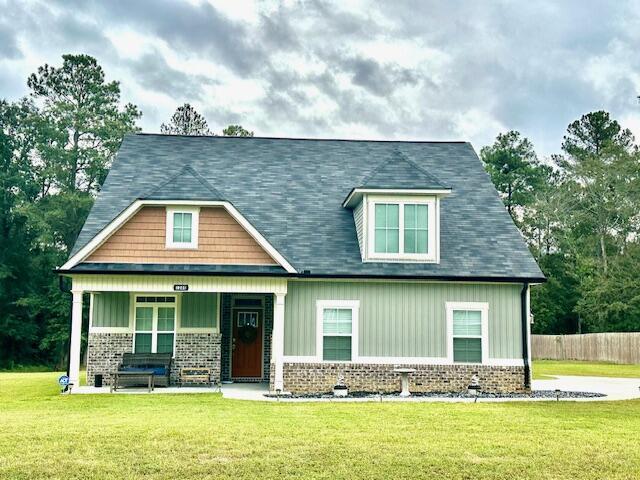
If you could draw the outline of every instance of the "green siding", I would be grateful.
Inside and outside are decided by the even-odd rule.
[[[184,293],[181,299],[182,304],[181,311],[181,328],[216,328],[218,304],[217,306],[217,293]]]
[[[520,285],[498,284],[482,284],[394,282],[289,281],[285,307],[285,355],[306,356],[315,355],[316,315],[316,300],[359,300],[359,356],[420,357],[445,357],[447,344],[445,302],[489,302],[489,358],[510,359],[521,359]]]
[[[128,292],[105,292],[93,294],[93,303],[92,322],[94,327],[114,327],[125,328],[129,327],[130,297]]]

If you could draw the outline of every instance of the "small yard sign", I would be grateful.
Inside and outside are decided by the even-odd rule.
[[[183,292],[188,290],[189,289],[188,284],[174,284],[173,288],[175,292],[176,291]]]

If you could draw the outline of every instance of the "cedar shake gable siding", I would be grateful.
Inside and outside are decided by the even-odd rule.
[[[200,209],[199,220],[198,245],[197,249],[178,249],[166,247],[166,208],[145,206],[121,227],[86,259],[85,262],[176,264],[219,264],[272,265],[277,264],[228,212],[222,207],[204,207]]]

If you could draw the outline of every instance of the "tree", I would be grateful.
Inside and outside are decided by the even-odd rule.
[[[209,129],[205,118],[199,113],[188,103],[177,108],[170,120],[169,124],[162,124],[160,128],[162,134],[186,135],[207,136],[213,135]]]
[[[482,160],[496,188],[502,196],[507,210],[516,223],[520,222],[516,211],[532,201],[534,193],[539,186],[543,185],[551,171],[550,167],[544,166],[539,163],[531,142],[515,130],[498,135],[493,145],[482,148],[480,154]]]
[[[84,55],[64,55],[62,67],[41,66],[28,80],[31,96],[13,104],[0,101],[0,364],[5,365],[12,362],[60,364],[68,331],[69,297],[58,289],[58,279],[51,271],[66,258],[93,203],[93,197],[100,187],[124,135],[137,129],[135,124],[141,114],[135,106],[128,104],[121,108],[119,82],[106,82],[104,72],[94,58]]]
[[[39,358],[38,341],[43,331],[39,322],[29,321],[29,310],[19,303],[19,299],[27,297],[32,291],[33,276],[31,267],[35,260],[31,246],[35,239],[35,233],[28,223],[28,218],[21,209],[23,203],[33,198],[38,189],[30,170],[30,158],[31,146],[36,142],[28,120],[36,113],[33,104],[24,100],[13,105],[0,100],[0,366],[11,367],[17,362],[33,363]]]
[[[244,128],[240,125],[228,125],[222,132],[224,136],[252,137],[254,136],[254,131],[249,131]]]
[[[56,184],[63,191],[81,190],[90,193],[95,192],[105,179],[108,168],[125,134],[137,130],[135,123],[142,115],[135,105],[127,104],[121,110],[119,81],[106,82],[104,71],[93,57],[86,55],[68,55],[63,55],[63,65],[58,68],[46,64],[28,78],[32,98],[42,103],[42,125],[43,137],[39,149],[39,154],[54,166]]]
[[[637,150],[633,145],[633,136],[629,130],[623,130],[617,121],[611,119],[607,112],[600,111],[587,114],[569,125],[562,146],[567,155],[555,157],[557,164],[566,173],[568,180],[566,184],[572,198],[568,227],[576,233],[581,232],[581,248],[586,251],[597,244],[603,273],[607,275],[609,251],[620,253],[629,239],[638,234],[636,221],[640,207],[640,164],[637,157]]]

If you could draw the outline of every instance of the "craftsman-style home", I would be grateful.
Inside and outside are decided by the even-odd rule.
[[[70,256],[58,273],[71,278],[73,299],[70,378],[78,384],[83,303],[89,301],[87,380],[90,386],[99,374],[108,385],[126,353],[171,354],[169,383],[177,382],[182,368],[208,369],[212,381],[269,382],[271,391],[298,393],[325,392],[341,381],[352,391],[396,391],[400,386],[397,368],[415,369],[409,376],[412,391],[460,391],[476,376],[484,391],[515,392],[529,389],[529,287],[545,280],[470,144],[461,142],[423,142],[204,137],[139,134],[126,137]]]

